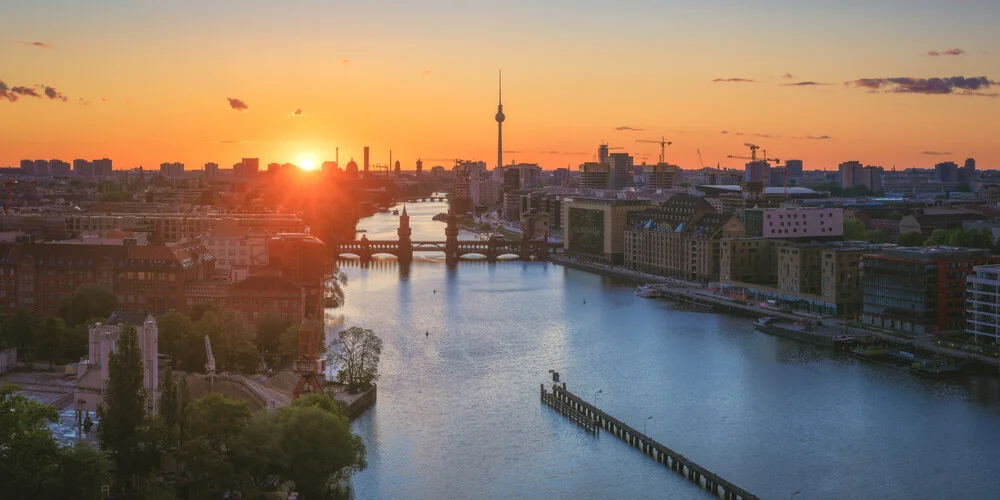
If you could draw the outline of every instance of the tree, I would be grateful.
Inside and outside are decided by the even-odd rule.
[[[326,498],[343,491],[347,487],[346,481],[353,473],[366,467],[364,445],[359,436],[352,434],[349,422],[344,416],[317,406],[292,406],[279,409],[277,417],[281,431],[279,440],[288,464],[281,475],[295,482],[296,489],[305,499]]]
[[[327,358],[333,365],[338,367],[338,380],[349,386],[350,390],[359,390],[370,386],[378,377],[378,365],[383,344],[382,340],[371,330],[358,327],[352,327],[340,332],[336,338],[329,344]]]
[[[179,346],[183,339],[192,336],[194,329],[194,324],[188,316],[175,312],[170,312],[160,316],[157,321],[159,352],[175,358],[178,352]]]
[[[172,449],[177,445],[178,427],[179,420],[182,412],[180,407],[181,401],[175,377],[170,366],[167,367],[162,376],[159,388],[159,397],[157,407],[157,413],[162,419],[165,429],[166,436],[165,437],[167,447]]]
[[[273,311],[263,313],[254,326],[257,336],[257,345],[261,352],[265,354],[277,354],[280,349],[281,337],[286,330],[291,326],[291,321],[279,312]]]
[[[927,246],[934,246],[943,245],[947,242],[948,234],[945,230],[941,229],[935,229],[927,239],[925,240],[924,245]]]
[[[96,285],[84,285],[62,299],[60,306],[59,313],[69,328],[84,324],[93,319],[106,320],[118,307],[117,295],[109,289]]]
[[[108,458],[88,444],[79,443],[61,450],[62,457],[59,475],[62,485],[61,492],[56,498],[71,500],[100,500],[104,498],[101,487],[109,482],[110,476]]]
[[[912,232],[904,233],[899,236],[898,244],[901,246],[911,247],[916,246],[920,246],[924,244],[924,239],[922,233],[918,231],[914,231]]]
[[[191,486],[196,492],[206,492],[213,486],[226,491],[236,489],[235,472],[230,455],[235,443],[243,434],[252,415],[248,403],[229,399],[217,393],[211,393],[195,401],[191,406],[188,432],[180,449],[179,457],[184,464],[185,475]]]
[[[195,325],[195,331],[202,340],[206,334],[211,340],[214,354],[219,369],[248,373],[255,372],[258,362],[259,356],[254,343],[253,329],[243,314],[237,311],[227,309],[218,313],[206,312]]]
[[[834,181],[829,181],[820,184],[815,187],[815,190],[821,192],[829,192],[833,196],[842,196],[843,190],[839,183]]]
[[[886,219],[891,220],[899,221],[900,220],[904,217],[903,213],[897,210],[891,210],[885,217]]]
[[[49,368],[53,368],[53,364],[57,359],[62,359],[64,346],[67,339],[67,328],[62,318],[50,317],[45,320],[41,329],[41,333],[38,345],[38,355],[49,362]]]
[[[97,411],[98,418],[97,437],[102,449],[110,453],[115,461],[119,475],[126,477],[138,472],[141,452],[141,427],[145,422],[147,394],[143,386],[143,362],[135,328],[130,325],[125,325],[118,336],[116,350],[110,354],[108,363],[109,377],[105,391],[103,403],[98,406]]]
[[[334,264],[330,272],[325,278],[324,282],[325,290],[324,292],[325,298],[333,302],[334,307],[339,307],[344,304],[345,298],[344,288],[348,285],[348,276],[343,272]]]
[[[3,336],[9,344],[15,346],[18,350],[18,356],[25,360],[31,360],[30,354],[35,348],[37,326],[35,319],[30,312],[23,308],[19,308],[3,322]]]
[[[856,219],[844,219],[844,239],[848,241],[861,241],[865,239],[864,236],[866,229],[863,223]]]

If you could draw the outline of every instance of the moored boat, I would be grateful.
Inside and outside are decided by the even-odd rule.
[[[637,288],[635,292],[636,295],[645,298],[661,298],[665,296],[665,294],[658,290],[647,284],[648,285],[642,285]]]
[[[841,336],[831,336],[816,331],[811,321],[807,320],[792,322],[778,318],[770,317],[763,317],[754,322],[757,329],[765,333],[782,336],[799,340],[822,346],[831,346],[843,344],[849,341],[854,341],[853,337]]]
[[[939,360],[924,360],[914,362],[910,367],[911,373],[921,376],[930,377],[939,377],[957,374],[962,370],[961,366]]]

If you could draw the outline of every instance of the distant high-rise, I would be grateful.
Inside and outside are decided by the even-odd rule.
[[[365,145],[363,156],[363,169],[365,179],[369,176],[369,169],[370,165],[369,160],[369,147]]]
[[[54,177],[66,177],[70,175],[71,165],[67,162],[58,159],[54,159],[49,162],[50,168],[50,174]]]
[[[45,160],[34,160],[34,170],[33,175],[37,177],[49,176],[49,162]]]
[[[160,174],[166,177],[182,177],[184,172],[184,164],[177,162],[172,163],[166,162],[160,164]]]
[[[73,159],[73,171],[75,175],[80,176],[86,177],[90,177],[94,176],[94,168],[93,163],[84,159]]]
[[[803,161],[801,160],[791,159],[793,160],[786,160],[785,165],[787,169],[787,174],[790,180],[798,182],[802,179],[803,175]]]
[[[396,160],[395,163],[394,168],[394,172],[396,178],[400,177],[401,173],[401,164],[399,160]]]
[[[418,178],[422,178],[423,172],[423,165],[422,160],[418,159],[416,163],[416,175]]]
[[[962,182],[962,181],[958,165],[954,162],[942,162],[935,165],[935,180],[941,182]]]
[[[744,183],[760,183],[765,186],[769,186],[770,174],[770,162],[761,160],[745,163],[744,178]]]
[[[20,167],[24,175],[34,175],[34,160],[24,159],[20,161]]]
[[[219,167],[218,163],[210,162],[204,165],[204,175],[207,177],[217,177],[218,175]]]
[[[498,156],[497,167],[503,167],[502,152],[503,152],[502,145],[502,124],[505,120],[505,116],[503,112],[502,101],[502,70],[499,75],[498,108],[495,118],[498,124]]]
[[[607,163],[610,167],[610,189],[624,189],[632,184],[632,179],[633,157],[626,153],[613,153],[608,156]]]
[[[597,163],[602,164],[608,164],[609,158],[609,146],[606,144],[600,144],[598,148],[597,159]]]
[[[961,177],[963,182],[971,183],[973,182],[977,182],[978,178],[976,170],[976,162],[974,158],[969,158],[965,160],[964,166]]]
[[[337,161],[324,161],[322,164],[321,171],[325,173],[332,173],[338,171],[339,169]]]
[[[259,158],[242,158],[242,167],[241,172],[242,176],[249,177],[255,177],[259,172]]]
[[[585,189],[606,189],[609,187],[610,173],[610,168],[607,164],[603,164],[596,162],[587,162],[579,166],[580,176],[580,182],[579,187]]]
[[[103,158],[101,159],[96,159],[92,161],[93,166],[94,176],[100,177],[104,177],[112,175],[113,167],[112,160],[107,158]]]
[[[840,180],[840,186],[843,188],[853,188],[857,183],[857,179],[860,178],[863,166],[861,162],[857,161],[849,161],[841,163],[839,166]]]

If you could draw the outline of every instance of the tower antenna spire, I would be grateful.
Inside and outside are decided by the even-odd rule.
[[[503,162],[502,155],[503,157],[502,138],[502,124],[505,119],[505,116],[503,112],[502,99],[502,70],[499,70],[499,76],[498,109],[495,118],[498,124],[498,148],[497,153],[498,155],[497,168],[503,168]]]

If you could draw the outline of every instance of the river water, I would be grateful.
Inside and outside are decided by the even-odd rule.
[[[353,423],[368,448],[368,467],[353,478],[356,498],[442,499],[461,498],[707,498],[712,496],[608,434],[594,438],[539,402],[538,392],[550,369],[560,371],[570,390],[640,430],[645,425],[652,437],[762,498],[829,499],[854,498],[998,498],[1000,488],[1000,384],[997,377],[976,377],[950,382],[919,379],[905,370],[870,365],[807,345],[755,332],[749,319],[673,309],[667,302],[634,296],[634,285],[547,263],[464,261],[450,271],[439,256],[417,256],[411,268],[403,271],[394,261],[343,265],[349,279],[346,304],[334,317],[337,327],[361,326],[372,329],[385,340],[377,405]],[[430,219],[447,208],[444,203],[408,204],[414,240],[444,240],[444,224]],[[358,223],[370,239],[395,238],[398,217],[379,213]]]

